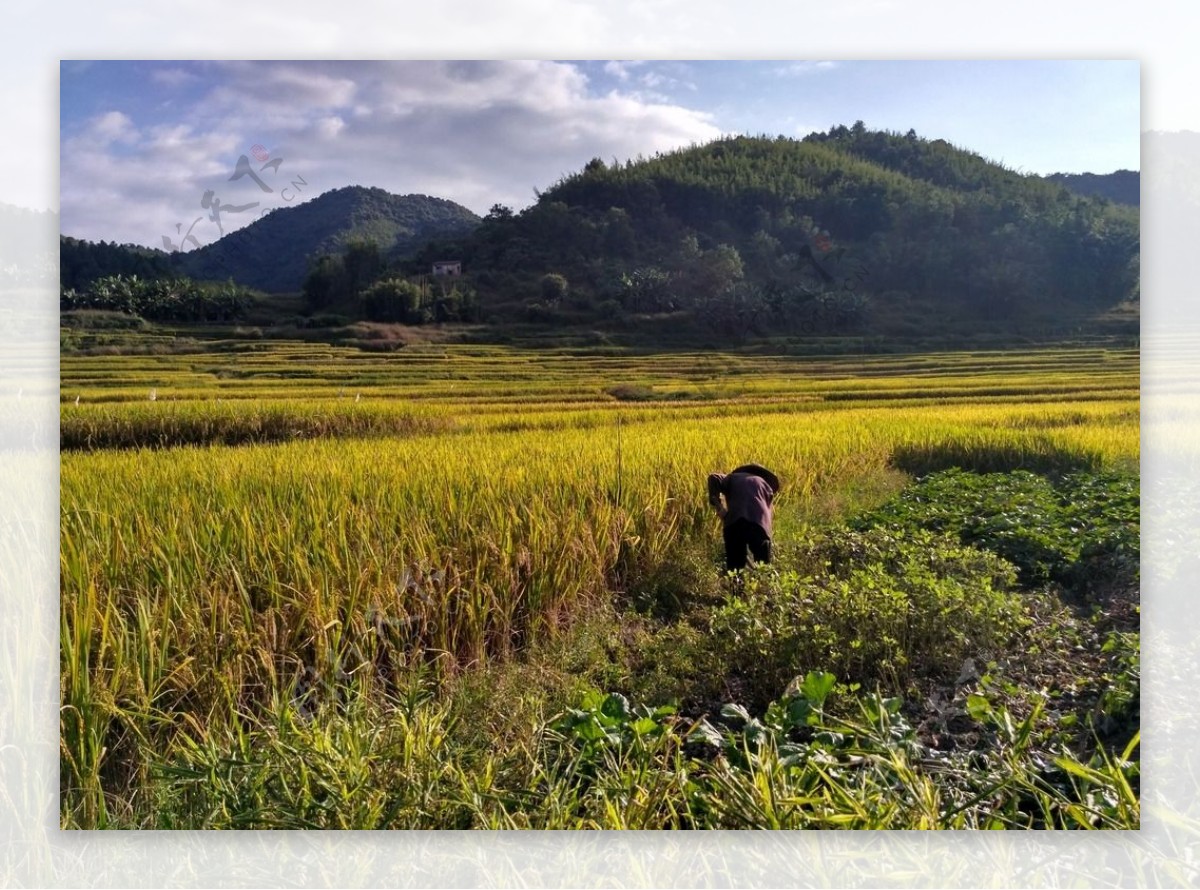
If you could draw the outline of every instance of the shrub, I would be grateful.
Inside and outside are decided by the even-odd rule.
[[[645,402],[654,400],[656,396],[652,388],[643,384],[619,384],[607,390],[609,394],[619,401]]]
[[[827,667],[854,682],[884,682],[895,688],[917,675],[950,675],[960,669],[964,657],[1001,644],[1019,625],[1022,604],[1012,591],[1016,575],[1011,565],[995,555],[925,531],[903,533],[877,530],[866,532],[839,532],[804,547],[799,564],[815,571],[760,569],[746,574],[742,591],[714,613],[709,626],[719,659],[741,678],[745,700],[759,706],[780,693],[792,677],[817,667]]]
[[[302,320],[302,327],[309,328],[333,328],[345,326],[350,323],[350,319],[344,315],[328,313],[318,313]]]
[[[1054,581],[1078,593],[1093,593],[1111,587],[1129,587],[1137,584],[1140,545],[1138,481],[1132,476],[1114,473],[1077,472],[1053,479],[1026,471],[980,474],[958,470],[949,470],[928,476],[873,513],[858,518],[851,525],[858,528],[925,529],[954,535],[960,540],[997,553],[1017,566],[1023,583],[1033,585]]]
[[[529,301],[523,308],[523,317],[528,322],[545,324],[562,322],[563,314],[553,306],[539,301]]]
[[[376,282],[361,292],[360,297],[363,313],[368,320],[378,322],[402,322],[410,324],[418,324],[424,321],[422,288],[413,282],[396,278],[390,278]]]
[[[622,317],[623,313],[623,308],[621,303],[614,299],[607,299],[600,302],[596,307],[596,311],[599,317],[607,319],[618,319]]]
[[[87,330],[138,330],[147,328],[147,322],[137,315],[105,310],[75,310],[61,312],[60,327]]]

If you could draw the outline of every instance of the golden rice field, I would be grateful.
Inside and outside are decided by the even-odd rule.
[[[61,358],[61,571],[62,821],[66,827],[154,825],[154,786],[166,765],[216,738],[239,738],[248,722],[286,711],[301,683],[381,708],[420,664],[447,678],[517,659],[533,645],[562,636],[641,575],[658,571],[684,544],[710,548],[715,574],[718,530],[704,497],[707,473],[751,460],[770,466],[785,480],[776,534],[785,549],[789,535],[835,515],[850,492],[952,464],[982,469],[1136,467],[1139,455],[1138,352],[1100,349],[817,359],[745,354],[633,354],[441,346],[379,354],[297,342],[182,356]]]

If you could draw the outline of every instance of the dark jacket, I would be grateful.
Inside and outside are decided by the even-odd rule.
[[[772,530],[772,503],[775,491],[771,484],[760,475],[744,471],[740,469],[729,474],[712,473],[708,478],[709,502],[719,509],[723,495],[728,511],[723,521],[728,525],[739,519],[745,519],[760,526],[769,537]]]

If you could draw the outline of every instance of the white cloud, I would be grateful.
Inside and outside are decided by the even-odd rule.
[[[603,71],[623,82],[628,80],[631,75],[632,69],[645,64],[645,61],[610,61],[605,63]]]
[[[652,71],[642,76],[641,81],[644,85],[652,89],[668,83],[668,78],[657,72]]]
[[[333,139],[344,129],[345,123],[339,116],[332,116],[320,119],[316,125],[316,129],[325,139]]]
[[[106,145],[116,142],[127,144],[135,142],[138,135],[131,119],[121,111],[109,111],[94,118],[90,121],[86,133],[86,138],[101,145]]]
[[[634,89],[614,94],[620,96],[630,99],[640,103],[651,104],[670,104],[671,98],[665,94],[651,90]]]
[[[179,68],[157,68],[151,72],[151,79],[161,85],[172,88],[177,88],[199,80],[198,75],[185,69]]]
[[[164,125],[151,128],[147,141],[148,147],[154,150],[173,151],[184,147],[189,144],[192,133],[192,127],[186,123],[176,125]]]
[[[352,102],[357,88],[355,81],[348,76],[337,76],[323,69],[320,63],[262,63],[237,61],[214,63],[225,83],[212,92],[208,103],[202,104],[202,111],[210,104],[214,108],[227,111],[258,108],[265,105],[291,107],[301,111],[344,107]]]
[[[223,202],[236,204],[262,197],[249,179],[228,182],[236,160],[260,142],[283,164],[260,174],[267,184],[300,175],[309,183],[303,199],[345,185],[379,186],[395,193],[423,193],[456,200],[481,214],[497,202],[521,209],[562,176],[578,170],[592,157],[624,159],[711,140],[721,134],[709,115],[675,104],[654,90],[596,95],[589,91],[587,77],[573,64],[546,62],[209,62],[215,85],[197,102],[164,110],[173,116],[136,129],[132,120],[121,112],[103,125],[117,137],[137,132],[137,138],[112,152],[106,143],[68,137],[61,146],[62,221],[65,234],[160,245],[160,237],[201,214],[199,196],[212,188]],[[226,232],[251,221],[248,217],[226,220]]]

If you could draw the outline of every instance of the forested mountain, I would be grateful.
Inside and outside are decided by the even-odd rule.
[[[1140,175],[1138,171],[1120,170],[1107,174],[1084,173],[1080,174],[1054,173],[1045,178],[1063,185],[1077,194],[1098,197],[1103,197],[1118,203],[1134,206],[1140,206]]]
[[[201,281],[233,281],[238,284],[268,292],[299,292],[312,263],[322,255],[335,254],[354,243],[373,243],[385,259],[404,258],[434,238],[467,234],[479,223],[479,216],[451,201],[419,195],[396,196],[380,189],[351,186],[330,191],[304,204],[274,210],[248,226],[194,251],[170,253],[137,245],[87,241],[64,236],[60,238],[61,287],[82,289],[98,278],[117,274],[152,279],[183,276]]]
[[[350,186],[328,192],[299,206],[275,209],[252,224],[199,249],[175,256],[179,272],[196,280],[224,280],[230,278],[240,284],[270,292],[299,292],[312,261],[322,254],[333,254],[352,242],[374,242],[386,257],[402,256],[435,237],[468,233],[480,219],[466,208],[449,200],[421,195],[396,196],[381,189]]]
[[[60,235],[59,244],[60,287],[64,290],[82,290],[99,278],[115,275],[132,276],[150,280],[173,277],[178,275],[170,253],[133,244],[119,244],[105,241],[93,242]]]
[[[802,139],[736,137],[618,165],[596,159],[540,194],[537,203],[519,214],[496,206],[461,250],[483,303],[506,313],[513,294],[524,294],[532,316],[555,309],[543,281],[549,273],[565,278],[569,306],[612,314],[679,313],[716,330],[786,331],[797,327],[860,327],[882,309],[894,314],[909,305],[938,313],[1002,321],[1053,312],[1083,312],[1104,309],[1136,293],[1139,247],[1137,210],[1078,195],[1042,177],[1019,174],[941,140],[868,130],[859,123]]]

